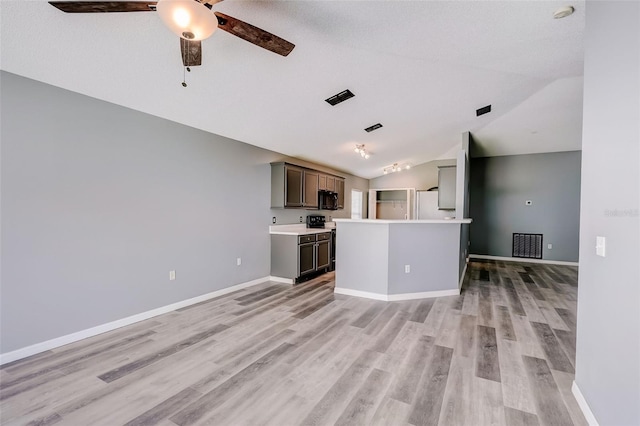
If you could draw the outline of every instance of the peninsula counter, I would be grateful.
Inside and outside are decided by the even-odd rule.
[[[336,243],[336,280],[335,293],[389,301],[458,295],[466,267],[468,228],[472,219],[433,220],[407,220],[335,219],[338,236]]]

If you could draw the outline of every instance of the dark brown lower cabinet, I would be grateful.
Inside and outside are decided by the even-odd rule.
[[[290,279],[294,282],[298,282],[322,272],[328,271],[331,266],[331,232],[322,232],[322,233],[303,235],[298,236],[294,235],[283,235],[277,234],[271,235],[271,276]]]

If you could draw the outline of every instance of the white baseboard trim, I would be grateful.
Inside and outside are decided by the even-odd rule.
[[[42,342],[9,352],[0,355],[0,365],[15,361],[21,359],[49,350],[53,349],[87,338],[91,337],[160,315],[188,306],[208,300],[235,291],[262,283],[270,280],[270,277],[263,277],[258,279],[239,284],[192,298],[161,307],[127,317],[87,329]]]
[[[579,262],[559,261],[555,260],[539,259],[508,257],[495,256],[470,254],[469,258],[492,260],[497,260],[514,262],[529,263],[553,264],[569,266],[579,266]]]
[[[458,287],[460,293],[463,284],[467,269],[468,263],[468,259],[467,257],[464,268],[459,280],[459,285]]]
[[[369,292],[350,289],[345,288],[341,288],[335,287],[334,289],[334,293],[339,294],[350,296],[365,298],[383,301],[387,301],[387,295],[383,294]]]
[[[587,421],[590,426],[600,426],[596,419],[587,402],[575,381],[574,380],[571,389],[574,396],[581,410]]]
[[[424,292],[414,293],[410,293],[396,294],[388,295],[388,301],[397,301],[430,298],[444,297],[449,296],[460,295],[460,289],[453,289],[451,290],[444,290]]]
[[[429,298],[442,297],[456,295],[460,295],[460,289],[434,291],[414,293],[392,294],[388,295],[344,288],[335,287],[333,293],[340,294],[383,301],[396,301],[411,300]]]
[[[270,281],[288,284],[294,284],[294,280],[292,279],[280,277],[272,276],[270,276],[268,277],[269,281]]]

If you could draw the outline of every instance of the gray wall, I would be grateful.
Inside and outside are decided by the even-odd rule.
[[[389,294],[398,294],[448,290],[454,290],[458,288],[458,259],[460,235],[460,224],[423,224],[391,223],[389,227]],[[404,265],[410,265],[410,273],[405,273]]]
[[[278,223],[295,222],[308,211],[270,210],[270,162],[288,159],[282,155],[10,74],[0,72],[2,121],[1,134],[1,245],[0,352],[4,353],[186,299],[269,275],[270,265],[270,241],[268,231],[272,216],[278,216]],[[369,181],[340,173],[347,178],[347,191],[358,185],[366,192]],[[177,280],[168,281],[168,270],[176,270]],[[349,209],[331,215],[350,216]],[[242,257],[242,266],[236,266],[236,257]]]
[[[469,193],[470,171],[470,146],[472,138],[471,134],[468,131],[462,134],[462,141],[461,150],[458,154],[456,165],[456,218],[460,219],[469,218]]]
[[[386,294],[388,290],[389,227],[385,224],[349,223],[337,222],[336,259],[336,287],[381,294]]]
[[[413,167],[407,171],[397,172],[371,179],[369,185],[371,189],[406,188],[414,188],[417,190],[425,190],[438,186],[438,166],[456,165],[456,158],[449,160],[440,160],[424,163]]]
[[[473,138],[469,131],[462,134],[462,148],[457,160],[456,193],[456,218],[461,219],[470,217],[470,207],[469,203],[470,185],[470,159],[471,147],[473,143]],[[470,224],[462,224],[460,232],[459,263],[459,278],[462,278],[465,268],[469,252],[470,230]]]
[[[576,370],[576,382],[599,423],[603,425],[640,425],[640,413],[640,175],[640,2],[614,2],[588,1],[586,8],[581,214]],[[606,258],[595,254],[596,236],[606,236]]]
[[[543,233],[543,259],[577,262],[579,249],[580,179],[581,155],[579,151],[567,152],[479,158],[471,158],[470,209],[470,216],[473,220],[470,229],[470,254],[477,254],[510,257],[512,253],[512,232]],[[532,200],[533,204],[529,206],[524,205],[526,200]],[[552,249],[547,248],[548,243],[552,244]]]

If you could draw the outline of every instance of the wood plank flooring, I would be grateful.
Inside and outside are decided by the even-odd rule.
[[[461,296],[399,302],[382,302],[334,294],[332,273],[295,287],[274,283],[264,283],[3,366],[0,370],[0,423],[10,425],[288,425],[587,425],[571,393],[575,361],[577,267],[488,261],[470,262]]]

